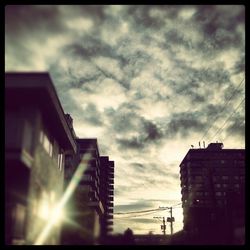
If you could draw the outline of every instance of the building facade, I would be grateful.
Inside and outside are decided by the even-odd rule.
[[[76,138],[77,148],[77,155],[66,155],[65,178],[65,188],[70,185],[77,170],[82,169],[79,174],[78,184],[71,197],[66,208],[68,217],[72,223],[65,223],[63,227],[62,238],[62,244],[69,245],[82,245],[105,244],[105,238],[112,229],[110,225],[112,226],[113,212],[113,200],[114,166],[114,161],[109,161],[109,157],[101,157],[99,153],[97,139],[84,139]]]
[[[201,243],[207,243],[212,242],[218,244],[243,244],[245,235],[245,149],[223,149],[223,143],[210,143],[207,148],[190,149],[180,164],[180,174],[183,212],[184,218],[184,229],[185,231],[199,234]]]
[[[101,180],[100,191],[100,198],[104,208],[104,212],[100,222],[101,226],[100,241],[105,244],[105,240],[110,234],[113,230],[113,224],[114,194],[114,161],[110,161],[108,156],[101,156],[100,159],[100,164],[101,162],[100,169],[100,176]]]
[[[52,221],[53,213],[63,194],[64,170],[64,158],[65,154],[76,152],[76,144],[67,122],[66,118],[51,80],[47,73],[6,73],[5,76],[5,244],[24,244],[28,245],[39,244],[60,244],[60,222],[59,217],[53,221],[45,234],[45,229],[48,228],[48,223]]]

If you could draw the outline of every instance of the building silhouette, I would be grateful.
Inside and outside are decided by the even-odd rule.
[[[76,153],[76,143],[69,128],[62,108],[51,79],[47,73],[6,73],[5,76],[5,244],[35,244],[38,240],[41,233],[51,218],[53,209],[56,207],[63,193],[64,171],[64,157],[66,152]],[[59,244],[60,240],[60,224],[58,220],[42,244]]]
[[[114,195],[114,161],[110,161],[108,156],[101,156],[100,159],[100,185],[100,198],[104,208],[104,212],[100,222],[101,226],[100,241],[100,243],[105,244],[106,242],[107,237],[112,233],[113,229],[113,225]]]
[[[96,138],[82,139],[77,138],[77,154],[66,155],[65,176],[65,190],[72,180],[74,174],[81,164],[86,165],[84,169],[76,189],[73,193],[66,208],[68,212],[69,223],[65,223],[63,226],[62,235],[62,244],[69,245],[81,245],[104,244],[107,236],[112,230],[113,217],[114,173],[114,161],[109,161],[109,157],[100,156]],[[83,157],[90,153],[90,157],[87,161]]]
[[[202,244],[207,244],[211,243],[220,244],[243,244],[245,233],[245,149],[223,149],[223,143],[210,143],[207,148],[190,149],[180,164],[180,174],[183,212],[184,218],[184,230],[188,232]]]
[[[48,73],[5,73],[5,80],[5,243],[9,245],[31,245],[35,244],[40,245],[77,244],[81,245],[88,244],[98,244],[105,241],[105,237],[112,231],[114,182],[114,162],[107,157],[100,157],[98,148],[97,139],[77,139],[73,126],[73,120],[69,114],[65,115],[55,89]],[[62,209],[54,211],[64,201]]]

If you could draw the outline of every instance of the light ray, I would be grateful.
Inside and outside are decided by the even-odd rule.
[[[53,211],[50,218],[41,233],[38,237],[34,244],[35,245],[42,245],[46,239],[50,231],[56,222],[60,213],[70,197],[76,188],[81,179],[82,176],[87,167],[88,163],[91,158],[91,154],[90,153],[86,153],[83,157],[82,161],[81,162],[75,172],[64,194],[58,204]]]

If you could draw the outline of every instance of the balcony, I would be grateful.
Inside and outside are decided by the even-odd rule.
[[[114,169],[110,169],[109,167],[108,172],[109,173],[115,174],[114,173]]]
[[[105,218],[108,220],[112,220],[113,218],[113,214],[106,214]]]
[[[108,176],[109,180],[110,178],[114,179],[114,173],[109,173]]]
[[[112,190],[110,191],[114,190],[114,185],[113,184],[109,184],[107,188],[109,189],[107,190]]]
[[[112,190],[110,190],[107,192],[108,196],[114,196],[114,191]]]
[[[113,214],[114,210],[113,208],[108,208],[107,211],[108,214]]]
[[[114,224],[113,220],[107,220],[106,223],[107,226],[113,226]]]
[[[114,203],[112,202],[107,202],[107,206],[110,207],[114,207]]]
[[[107,196],[107,199],[106,200],[110,202],[113,202],[114,201],[114,197],[112,196]]]
[[[102,204],[101,201],[90,201],[89,203],[88,201],[88,206],[91,207],[92,207],[96,210],[99,215],[102,215],[104,213],[104,209]]]

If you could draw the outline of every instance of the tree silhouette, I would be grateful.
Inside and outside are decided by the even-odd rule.
[[[135,241],[133,231],[129,228],[127,228],[124,233],[123,242],[124,245],[135,245]]]

